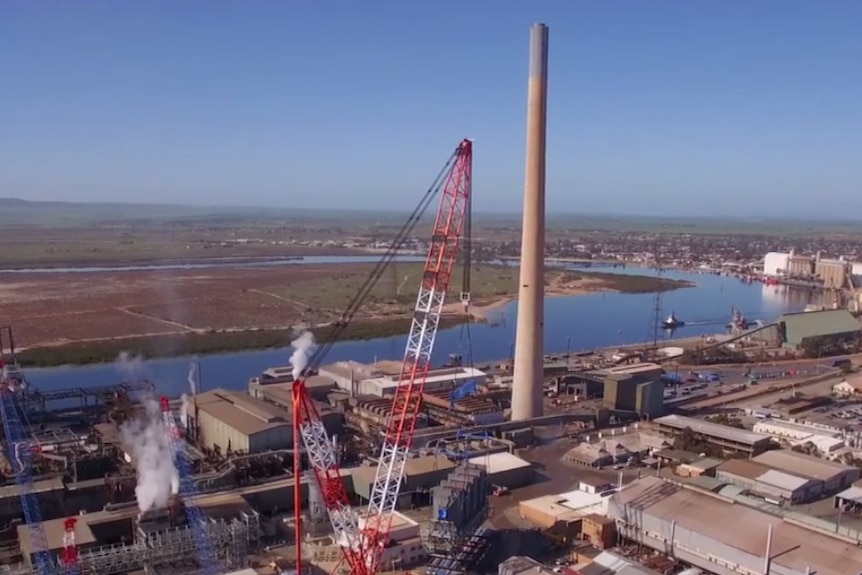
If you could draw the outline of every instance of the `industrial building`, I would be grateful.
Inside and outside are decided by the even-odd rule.
[[[780,277],[815,283],[829,289],[840,289],[848,287],[848,278],[854,273],[853,264],[842,257],[835,259],[825,258],[821,252],[811,255],[796,254],[792,249],[789,253],[773,252],[767,253],[764,258],[763,267],[764,275],[771,277]]]
[[[512,489],[531,485],[535,478],[535,470],[533,464],[509,452],[498,452],[473,457],[467,460],[468,463],[484,469],[490,484]]]
[[[196,538],[193,530],[188,526],[181,503],[175,510],[168,509],[139,516],[139,511],[135,502],[127,505],[114,506],[105,511],[80,515],[75,526],[76,543],[79,549],[79,567],[82,572],[103,573],[120,573],[185,562],[196,553]],[[207,517],[207,532],[220,558],[228,568],[236,569],[247,566],[247,557],[257,549],[261,535],[260,518],[243,498],[235,494],[212,494],[195,498],[196,505]],[[49,550],[55,558],[64,547],[65,519],[43,521]],[[18,528],[18,536],[25,563],[35,572],[34,551],[28,527],[21,524]]]
[[[553,529],[558,532],[562,532],[575,535],[581,532],[581,523],[585,517],[591,514],[605,515],[610,493],[589,492],[578,489],[560,494],[544,496],[519,502],[518,509],[520,515],[534,525],[543,529]]]
[[[667,436],[676,437],[688,430],[710,442],[728,451],[753,455],[763,452],[772,444],[772,439],[767,435],[710,422],[694,418],[676,415],[669,415],[652,420],[655,428]]]
[[[600,432],[586,436],[585,440],[565,453],[563,457],[567,462],[594,468],[600,468],[641,459],[654,452],[670,446],[669,442],[661,436],[637,431],[630,432],[625,427],[620,434],[617,429],[612,429],[608,432]]]
[[[807,528],[797,522],[791,522],[753,508],[733,503],[724,498],[699,490],[688,488],[651,476],[638,479],[610,499],[608,515],[616,520],[618,532],[625,538],[719,575],[737,575],[741,573],[772,573],[784,575],[847,575],[862,572],[862,551],[854,541],[826,532]]]
[[[628,376],[638,377],[648,379],[658,378],[665,373],[661,365],[650,362],[640,362],[636,363],[629,363],[602,368],[588,373],[603,377]]]
[[[862,376],[858,375],[848,377],[832,386],[832,391],[836,396],[845,398],[854,397],[862,395]]]
[[[823,482],[814,479],[802,477],[776,470],[770,467],[751,460],[732,459],[727,461],[718,467],[716,471],[716,479],[722,482],[740,487],[753,495],[761,497],[776,504],[796,504],[814,500],[822,494],[823,488]]]
[[[633,412],[650,418],[661,416],[664,412],[665,407],[664,398],[664,383],[656,377],[650,379],[641,375],[625,373],[612,373],[605,376],[604,380],[603,403],[610,409]],[[649,367],[652,364],[641,364]]]
[[[603,551],[590,559],[582,560],[572,567],[564,569],[546,566],[527,556],[514,556],[507,559],[498,566],[498,575],[553,575],[562,571],[568,575],[658,575],[660,571],[653,570],[636,563],[631,560],[609,551]]]
[[[848,487],[861,476],[859,468],[785,449],[765,452],[753,458],[755,462],[783,472],[801,477],[823,482],[823,493],[828,494],[834,493]]]
[[[236,452],[255,453],[268,450],[292,448],[292,423],[290,414],[272,405],[244,394],[218,389],[193,396],[188,400],[187,409],[189,421],[189,427],[195,429],[195,435],[200,445],[221,453]]]
[[[279,405],[284,404],[284,394],[289,393],[292,387],[293,379],[291,366],[270,367],[262,372],[261,376],[250,378],[248,388],[249,395],[262,399],[269,399]],[[325,404],[328,394],[338,389],[334,380],[324,375],[311,375],[305,379],[305,387],[312,398]],[[267,391],[279,389],[277,396],[271,399],[265,395]]]
[[[793,504],[811,501],[824,495],[834,493],[851,485],[861,475],[858,468],[788,450],[768,451],[750,460],[730,460],[720,465],[716,471],[716,479],[734,485],[777,504],[789,503]]]
[[[767,418],[756,423],[753,427],[754,432],[768,435],[781,442],[786,443],[792,446],[810,443],[821,453],[826,454],[831,453],[843,447],[845,443],[841,431],[833,427],[792,421],[781,419]]]
[[[809,343],[815,340],[822,340],[826,342],[835,344],[850,341],[860,336],[862,332],[862,325],[849,311],[841,309],[782,314],[776,322],[779,328],[780,338],[784,346],[791,349],[803,349]]]
[[[469,463],[460,463],[441,484],[432,488],[432,519],[423,538],[427,547],[435,555],[452,555],[461,548],[463,541],[475,534],[488,515],[488,499],[490,488],[487,474],[483,468]]]
[[[382,361],[369,365],[351,361],[343,361],[321,367],[318,371],[318,375],[334,382],[337,387],[353,396],[391,397],[400,384],[401,370],[401,362]],[[426,392],[442,390],[452,390],[460,385],[474,380],[483,384],[487,378],[485,372],[469,366],[434,368],[427,375],[424,388]]]
[[[413,492],[428,492],[446,478],[456,465],[444,456],[433,454],[408,458],[406,464],[400,492],[403,497],[409,498]],[[376,474],[377,466],[365,465],[351,469],[354,491],[363,501],[367,501],[370,497]]]
[[[283,383],[258,388],[258,398],[247,394],[218,389],[192,396],[187,399],[187,410],[189,421],[189,428],[194,430],[192,434],[201,446],[222,453],[259,453],[267,451],[293,448],[291,405],[288,401],[289,392],[283,388]],[[323,422],[332,435],[341,432],[342,414],[323,404],[319,404],[318,408]]]
[[[396,511],[391,513],[389,521],[390,526],[389,535],[390,544],[384,549],[381,559],[381,570],[394,571],[411,567],[423,562],[428,558],[428,554],[421,541],[419,523]],[[358,518],[360,530],[364,528],[367,520],[361,513]],[[340,551],[335,557],[336,561],[340,560]]]

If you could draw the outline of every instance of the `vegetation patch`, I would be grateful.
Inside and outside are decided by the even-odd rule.
[[[78,365],[113,362],[123,352],[148,359],[197,355],[208,355],[255,350],[287,348],[296,334],[283,330],[257,329],[249,330],[145,336],[99,341],[76,342],[55,346],[28,349],[18,353],[19,362],[25,367],[51,367],[65,365]],[[369,340],[407,334],[410,327],[410,319],[405,318],[387,321],[363,322],[348,325],[337,341],[352,341]],[[333,326],[322,326],[309,330],[314,333],[316,341],[323,342],[332,334]],[[444,329],[462,323],[464,319],[452,316],[442,318],[440,328]]]

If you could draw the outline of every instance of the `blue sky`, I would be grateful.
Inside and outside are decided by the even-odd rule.
[[[854,0],[595,1],[557,0],[318,1],[274,0],[20,1],[0,5],[0,195],[39,200],[177,202],[198,204],[395,209],[411,209],[461,137],[475,138],[474,197],[477,211],[520,211],[523,183],[525,109],[529,26],[538,20],[549,24],[551,34],[547,206],[554,212],[688,215],[847,216],[862,206],[862,3]]]

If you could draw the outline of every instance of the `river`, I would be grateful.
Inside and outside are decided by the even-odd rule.
[[[655,296],[651,294],[596,293],[587,295],[548,297],[545,306],[545,347],[548,352],[564,352],[569,344],[573,351],[652,340],[652,324]],[[662,315],[667,316],[671,311],[687,325],[675,331],[674,338],[723,333],[725,324],[730,320],[731,306],[739,308],[748,319],[770,321],[787,311],[801,311],[810,300],[811,295],[781,286],[768,286],[715,275],[668,271],[664,277],[694,281],[697,286],[668,292],[662,295]],[[142,361],[131,374],[127,366],[104,364],[86,366],[32,369],[27,372],[30,383],[41,390],[114,384],[125,379],[147,378],[154,382],[161,393],[176,395],[187,390],[186,378],[189,366],[189,357]],[[435,346],[435,363],[444,361],[450,353],[459,353],[465,357],[471,352],[476,363],[508,357],[513,347],[518,303],[513,302],[499,310],[492,324],[472,324],[469,330],[470,338],[463,326],[443,330],[437,336]],[[281,349],[214,355],[200,358],[201,390],[216,388],[245,389],[249,379],[268,367],[288,364],[290,349]],[[335,344],[327,358],[327,362],[350,359],[368,363],[376,359],[400,359],[403,353],[406,335],[361,342],[346,342]],[[302,264],[347,261],[364,261],[351,257],[282,260]],[[595,266],[591,270],[646,275],[654,272],[634,267],[612,269]]]

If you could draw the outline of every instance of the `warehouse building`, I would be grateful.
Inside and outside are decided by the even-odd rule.
[[[563,458],[566,462],[593,468],[599,468],[641,459],[655,451],[671,446],[662,436],[641,432],[625,433],[627,428],[623,428],[623,433],[617,435],[612,428],[611,433],[602,433],[586,436],[585,441],[574,447],[564,454]]]
[[[195,429],[198,443],[204,447],[216,450],[222,453],[233,452],[256,453],[269,450],[292,448],[292,423],[290,414],[277,407],[244,394],[221,389],[217,389],[191,397],[188,401],[189,427]]]
[[[737,486],[776,504],[790,503],[795,504],[813,500],[820,496],[823,490],[823,482],[815,479],[801,477],[780,471],[751,460],[728,460],[716,469],[716,478],[720,481]]]
[[[633,412],[643,416],[652,418],[660,416],[664,413],[665,406],[664,397],[664,383],[656,378],[647,378],[636,374],[618,373],[611,373],[604,378],[603,401],[604,405],[611,409]]]
[[[660,432],[671,437],[677,437],[688,430],[710,442],[729,451],[751,455],[755,455],[764,451],[772,444],[771,438],[767,435],[689,417],[681,416],[675,414],[654,419],[653,423]]]
[[[724,498],[649,476],[637,480],[612,497],[609,503],[608,515],[616,520],[618,532],[623,537],[718,575],[737,575],[741,573],[768,573],[778,575],[848,575],[862,572],[862,550],[853,542],[819,531],[814,531],[753,508],[733,503]]]
[[[785,420],[768,418],[757,422],[753,427],[754,432],[769,435],[777,440],[788,444],[792,446],[810,443],[815,446],[820,453],[826,454],[836,451],[844,446],[844,441],[841,432],[830,426],[824,426]]]
[[[400,492],[405,501],[410,500],[413,493],[422,492],[428,492],[446,478],[455,467],[455,463],[440,455],[415,456],[407,459]],[[365,502],[369,499],[376,475],[377,465],[363,465],[352,469],[353,484],[355,493]]]
[[[469,458],[467,462],[485,470],[490,484],[513,489],[530,485],[534,482],[535,474],[533,464],[508,452],[498,452]]]
[[[318,374],[334,381],[338,388],[355,396],[367,395],[381,397],[391,397],[401,382],[401,362],[381,361],[371,365],[363,364],[353,361],[343,361],[321,367]],[[470,381],[476,381],[480,384],[485,383],[487,376],[485,372],[468,366],[438,368],[430,370],[425,380],[425,391],[450,390]]]
[[[569,492],[553,495],[544,496],[519,502],[518,508],[520,516],[526,519],[532,524],[543,529],[554,529],[559,532],[579,533],[581,529],[581,521],[590,514],[606,515],[609,493],[591,493],[580,490],[574,490]]]
[[[186,407],[189,423],[198,443],[205,448],[216,449],[222,453],[231,452],[259,453],[264,451],[293,448],[292,419],[292,405],[288,404],[283,407],[268,401],[239,392],[218,389],[188,397]],[[324,404],[316,403],[321,419],[330,435],[336,435],[341,432],[343,415]],[[280,392],[276,385],[267,389],[263,396],[277,398]]]
[[[249,380],[248,391],[251,396],[273,401],[279,404],[284,402],[284,397],[290,395],[293,382],[292,367],[272,367],[267,369],[258,377],[254,377]],[[328,395],[337,389],[335,382],[332,378],[322,375],[313,375],[306,378],[304,385],[310,396],[316,400],[326,402]],[[271,399],[265,396],[269,393],[277,394],[278,399]]]
[[[823,485],[823,494],[829,494],[837,492],[850,486],[855,481],[860,478],[860,469],[855,467],[789,450],[773,450],[761,454],[753,458],[753,461],[777,470],[800,477],[821,481]]]
[[[818,341],[834,344],[850,341],[860,336],[862,332],[862,324],[846,309],[829,310],[791,313],[783,314],[777,321],[781,340],[784,346],[791,349],[802,349],[813,344]]]

